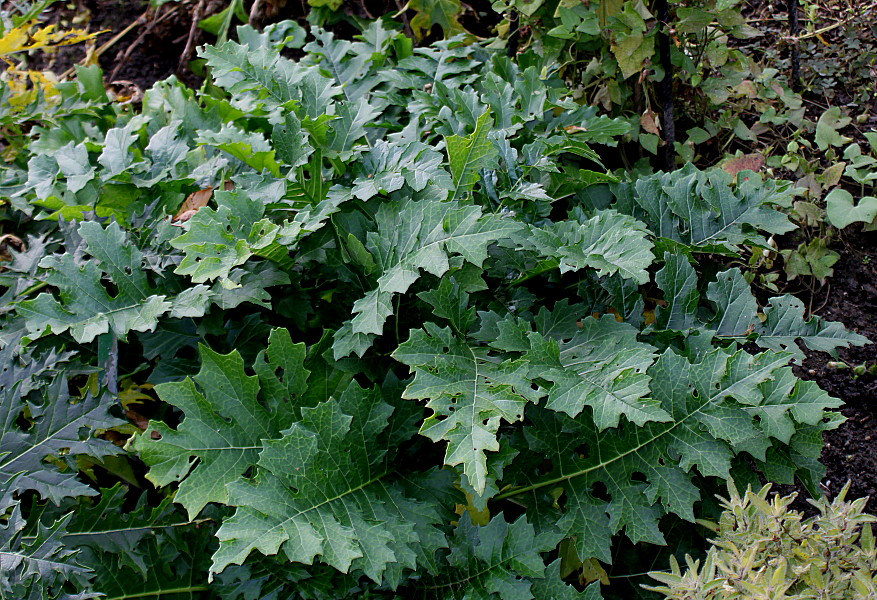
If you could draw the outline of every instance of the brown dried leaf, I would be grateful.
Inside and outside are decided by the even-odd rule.
[[[129,409],[124,411],[125,415],[129,420],[132,423],[139,429],[144,432],[148,427],[149,423],[149,419],[134,410]]]
[[[754,153],[731,158],[725,161],[721,164],[722,169],[731,175],[735,176],[742,171],[749,170],[756,172],[760,170],[764,165],[765,159],[762,154]]]
[[[660,127],[657,113],[648,108],[640,117],[640,123],[643,129],[649,133],[660,136]]]
[[[172,222],[179,223],[185,222],[193,216],[201,207],[206,206],[212,197],[214,187],[208,186],[207,188],[194,192],[188,196],[172,219]]]
[[[12,257],[8,250],[11,246],[16,251],[20,253],[25,251],[26,247],[23,241],[19,238],[11,234],[0,235],[0,262],[11,261]]]

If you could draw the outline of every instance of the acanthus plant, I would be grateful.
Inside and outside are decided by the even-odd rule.
[[[31,106],[31,145],[0,171],[6,226],[16,234],[3,267],[0,492],[0,597],[5,598],[505,598],[595,598],[619,594],[615,586],[575,588],[575,573],[596,562],[623,571],[625,548],[652,556],[705,510],[725,480],[791,482],[796,477],[816,493],[822,432],[840,424],[839,401],[793,375],[789,362],[804,356],[799,343],[819,352],[867,342],[838,324],[804,316],[803,303],[786,295],[760,306],[740,272],[714,261],[794,228],[779,208],[790,204],[789,184],[690,168],[634,179],[605,172],[592,146],[611,145],[628,127],[574,101],[548,65],[529,52],[516,63],[482,46],[455,39],[415,50],[404,36],[378,20],[349,42],[315,27],[298,63],[280,56],[285,44],[301,44],[288,23],[261,33],[242,26],[238,41],[201,50],[216,83],[196,94],[171,78],[147,91],[140,110],[106,101],[94,67],[61,87],[62,103]],[[211,188],[212,200],[185,219],[171,220],[190,193]]]

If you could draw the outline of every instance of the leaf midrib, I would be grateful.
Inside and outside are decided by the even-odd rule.
[[[610,459],[583,469],[551,479],[508,491],[497,495],[493,499],[494,501],[508,498],[533,491],[548,486],[559,484],[583,475],[605,468],[614,463],[638,452],[650,444],[668,434],[711,405],[718,399],[725,397],[727,390],[745,380],[745,378],[737,381],[732,381],[730,385],[718,390],[716,394],[706,399],[699,407],[664,430],[638,445]],[[748,377],[754,376],[762,370],[758,370]]]

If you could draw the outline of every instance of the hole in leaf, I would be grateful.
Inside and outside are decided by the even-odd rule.
[[[593,484],[590,491],[592,497],[596,499],[602,500],[607,502],[612,501],[608,493],[608,489],[604,483],[598,481]]]
[[[545,475],[553,471],[553,464],[551,460],[545,459],[538,465],[536,470],[538,475]]]

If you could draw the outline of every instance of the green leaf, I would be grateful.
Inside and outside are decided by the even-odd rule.
[[[543,392],[531,389],[528,374],[528,365],[522,361],[507,361],[500,363],[481,348],[472,347],[454,335],[450,328],[440,328],[432,323],[425,323],[425,330],[412,330],[409,339],[398,347],[392,356],[415,371],[415,377],[402,396],[409,399],[429,399],[427,406],[434,412],[421,426],[421,433],[436,442],[446,440],[445,463],[451,466],[461,464],[472,488],[480,495],[484,492],[488,477],[486,451],[499,451],[496,435],[502,421],[512,423],[522,420],[526,403],[537,401]]]
[[[374,147],[363,153],[361,162],[358,166],[357,176],[353,183],[352,195],[361,200],[367,200],[379,194],[387,194],[400,189],[406,184],[415,192],[421,192],[431,184],[440,188],[437,192],[438,196],[446,195],[452,184],[448,173],[442,168],[443,156],[426,145],[418,142],[401,144],[391,143],[382,140],[375,143]]]
[[[75,193],[83,189],[94,177],[94,169],[91,165],[88,158],[88,153],[84,142],[77,145],[72,142],[59,150],[54,154],[54,158],[57,163],[61,173],[66,178],[67,188],[71,193]]]
[[[475,309],[468,307],[469,296],[452,276],[445,275],[441,280],[439,284],[435,289],[419,293],[418,297],[433,306],[433,315],[446,319],[450,322],[456,332],[465,333],[473,324],[475,317]]]
[[[840,254],[828,248],[826,239],[818,236],[812,238],[809,243],[803,242],[796,248],[791,248],[780,250],[785,262],[784,271],[790,281],[799,276],[805,275],[812,276],[822,282],[834,273],[832,267],[840,258]]]
[[[590,583],[583,592],[579,592],[573,585],[565,583],[560,576],[561,559],[557,559],[545,568],[545,578],[533,581],[532,590],[535,598],[542,598],[556,600],[603,600],[600,591],[600,582]]]
[[[854,204],[853,196],[845,190],[838,188],[833,190],[825,197],[826,207],[826,215],[830,224],[840,229],[844,228],[855,222],[872,223],[877,217],[877,198],[870,196],[862,197],[857,204]]]
[[[109,442],[95,437],[95,433],[125,423],[109,414],[111,402],[108,397],[87,395],[82,399],[72,399],[67,390],[67,377],[62,373],[56,373],[52,383],[43,384],[25,397],[19,395],[16,385],[4,386],[0,394],[0,483],[0,492],[7,493],[34,490],[43,497],[57,504],[65,497],[96,495],[94,490],[78,480],[74,466],[76,456],[83,455],[98,459],[120,453],[120,449]],[[51,458],[62,470],[48,466]],[[25,379],[19,385],[27,384]]]
[[[838,131],[849,125],[852,119],[850,117],[842,115],[840,108],[835,106],[828,109],[821,114],[816,125],[815,141],[819,150],[824,151],[831,147],[837,147],[842,146],[850,142],[851,138],[841,135]]]
[[[138,558],[143,567],[125,562],[112,552],[101,552],[91,557],[86,555],[83,559],[96,573],[91,589],[101,593],[104,600],[126,600],[130,598],[167,598],[185,600],[211,595],[212,590],[205,577],[209,564],[209,553],[215,546],[214,530],[206,524],[181,527],[155,528],[151,535],[144,537],[138,545]]]
[[[397,32],[385,28],[383,20],[374,20],[369,23],[361,36],[357,36],[367,43],[359,43],[336,39],[334,34],[316,27],[310,31],[316,40],[305,45],[305,50],[318,60],[321,67],[328,71],[341,87],[345,99],[349,101],[365,97],[372,89],[384,82],[383,69],[379,68],[383,61],[376,58],[387,53],[389,45]]]
[[[510,600],[530,600],[536,598],[532,592],[533,582],[544,577],[545,567],[540,553],[552,550],[560,540],[560,536],[553,532],[537,533],[524,516],[509,525],[502,516],[495,516],[485,527],[474,527],[467,513],[461,517],[451,541],[451,551],[448,557],[449,566],[446,572],[435,578],[429,577],[421,584],[434,597],[463,597],[481,600],[499,597]]]
[[[651,421],[671,421],[671,416],[654,400],[648,398],[650,378],[646,373],[656,356],[652,347],[637,341],[638,331],[630,325],[617,322],[611,314],[598,319],[591,318],[581,319],[582,327],[569,339],[561,343],[556,349],[550,345],[542,363],[537,356],[530,357],[540,378],[553,382],[545,406],[550,409],[564,412],[574,418],[587,405],[593,409],[593,418],[599,430],[618,426],[621,414],[638,425]]]
[[[798,428],[796,424],[815,426],[823,420],[826,410],[841,406],[842,402],[821,390],[816,383],[797,379],[791,368],[782,368],[776,372],[774,378],[760,385],[760,390],[764,395],[764,399],[757,407],[747,408],[747,412],[758,417],[762,431],[786,444],[790,444]]]
[[[810,349],[827,352],[836,356],[837,348],[863,345],[868,343],[865,337],[849,331],[839,322],[825,321],[816,315],[804,320],[805,307],[801,301],[789,295],[771,298],[768,305],[764,310],[764,321],[759,318],[756,301],[740,270],[732,269],[718,274],[716,281],[708,285],[707,297],[716,304],[716,315],[708,325],[718,336],[737,339],[742,342],[754,333],[756,344],[763,348],[790,352],[796,360],[803,361],[804,355],[795,342],[799,339]]]
[[[327,139],[327,148],[345,162],[350,159],[358,141],[366,136],[365,126],[373,121],[380,113],[379,109],[371,105],[366,98],[360,98],[355,101],[340,104],[337,108],[337,118],[330,122],[330,132]]]
[[[375,582],[381,582],[389,568],[393,574],[389,581],[397,580],[402,568],[413,569],[437,549],[446,545],[442,534],[436,528],[438,514],[435,509],[408,497],[395,481],[391,450],[399,442],[388,428],[394,409],[382,401],[377,391],[367,391],[352,383],[342,395],[301,411],[302,417],[275,439],[265,441],[259,456],[260,474],[252,481],[239,480],[229,485],[229,504],[238,507],[233,517],[226,519],[217,534],[221,544],[213,559],[212,573],[221,571],[229,564],[242,564],[252,550],[257,550],[269,556],[281,552],[290,561],[311,564],[315,557],[343,572],[361,570]]]
[[[459,255],[468,262],[480,267],[486,258],[488,245],[508,236],[521,227],[517,222],[494,215],[483,215],[479,206],[462,206],[456,202],[413,201],[408,199],[400,204],[383,204],[376,215],[377,232],[369,232],[366,245],[378,266],[377,286],[353,304],[354,317],[336,333],[333,348],[336,359],[354,352],[361,357],[372,344],[375,336],[382,334],[384,323],[393,312],[392,301],[395,294],[405,293],[413,283],[420,278],[420,268],[439,278],[450,269],[450,257]]]
[[[799,339],[811,350],[827,352],[835,357],[838,348],[847,348],[851,346],[862,346],[870,342],[864,336],[847,330],[841,322],[825,321],[820,317],[812,314],[809,320],[804,319],[805,307],[802,301],[790,295],[769,299],[769,306],[764,309],[765,321],[756,327],[756,343],[763,348],[786,351],[792,353],[796,360],[803,360],[804,356],[795,343]]]
[[[125,171],[133,164],[130,149],[137,139],[137,130],[142,123],[139,119],[133,119],[123,127],[114,128],[107,131],[102,152],[98,158],[98,162],[106,169],[99,174],[104,181]]]
[[[151,138],[145,149],[148,156],[151,160],[151,166],[146,173],[132,176],[131,181],[139,187],[152,187],[166,177],[175,175],[178,166],[185,158],[190,148],[185,140],[178,139],[179,131],[182,121],[174,120],[168,125],[158,130]]]
[[[259,172],[266,170],[274,176],[279,178],[279,167],[275,160],[275,151],[260,133],[246,132],[230,124],[223,124],[221,131],[201,131],[195,141],[201,144],[212,146],[229,154]]]
[[[45,281],[59,290],[60,302],[48,293],[41,293],[34,299],[21,302],[17,307],[17,313],[25,318],[29,339],[33,340],[48,334],[59,334],[68,330],[79,343],[88,343],[99,335],[110,331],[123,340],[129,331],[146,331],[154,329],[159,318],[174,307],[174,302],[170,301],[151,286],[142,267],[143,255],[116,222],[105,228],[91,220],[79,225],[79,234],[86,243],[91,260],[81,261],[71,253],[45,257],[40,262],[40,267],[48,270]],[[112,281],[118,291],[113,297],[102,283],[104,277]]]
[[[456,136],[450,136],[445,139],[453,184],[451,198],[455,199],[470,192],[479,178],[480,169],[494,167],[497,154],[496,148],[488,138],[488,134],[493,125],[490,112],[486,111],[478,117],[475,128],[472,134],[466,137]]]
[[[126,510],[124,506],[127,488],[118,484],[110,488],[102,489],[96,501],[80,499],[72,514],[71,520],[67,522],[63,536],[64,543],[71,547],[80,548],[84,564],[90,564],[94,558],[105,552],[114,555],[121,563],[141,571],[141,575],[145,575],[146,564],[140,556],[145,538],[186,523],[181,514],[174,514],[172,498],[165,498],[156,507],[149,506],[145,494],[141,496],[134,510]]]
[[[60,598],[64,600],[81,600],[97,597],[97,594],[84,594],[73,596],[63,594],[64,586],[68,582],[74,587],[84,589],[91,576],[90,570],[79,563],[76,550],[66,547],[63,542],[64,528],[71,515],[56,521],[49,528],[37,522],[35,536],[26,542],[22,534],[27,524],[22,516],[20,505],[13,501],[9,493],[0,499],[0,512],[5,513],[12,506],[12,511],[4,525],[0,525],[0,594],[4,598],[20,600],[43,600],[49,598]]]
[[[418,39],[426,37],[434,25],[439,25],[442,29],[445,39],[450,38],[465,31],[459,22],[458,17],[462,12],[462,6],[460,0],[410,0],[409,7],[416,12],[415,16],[411,19],[410,24],[413,32]]]
[[[264,47],[253,50],[248,46],[229,41],[217,48],[209,46],[199,50],[199,56],[206,59],[213,72],[216,85],[226,89],[233,97],[236,104],[251,110],[257,106],[267,110],[299,102],[305,115],[314,119],[324,114],[329,114],[329,107],[340,88],[333,85],[331,80],[322,76],[316,66],[305,66],[285,58],[271,48]]]
[[[185,414],[185,418],[175,430],[161,422],[151,421],[147,430],[133,440],[132,447],[150,468],[146,477],[158,487],[180,482],[174,500],[185,507],[192,519],[210,502],[229,503],[226,485],[236,480],[256,463],[263,441],[280,437],[279,432],[291,424],[293,400],[275,373],[282,369],[284,379],[300,382],[291,388],[295,395],[303,392],[301,383],[307,375],[303,365],[303,344],[292,345],[287,330],[275,330],[269,342],[267,366],[261,366],[257,376],[245,375],[243,361],[237,350],[223,356],[204,346],[200,347],[201,367],[197,375],[179,382],[161,384],[155,387],[161,399],[178,408]],[[263,399],[259,399],[260,379],[265,381]]]
[[[647,269],[654,259],[651,250],[653,245],[647,238],[648,232],[645,226],[635,219],[611,210],[604,210],[581,224],[570,220],[550,224],[545,227],[534,227],[530,229],[530,239],[520,239],[520,245],[531,244],[544,256],[556,259],[561,273],[580,270],[587,267],[594,268],[601,275],[610,275],[617,272],[623,277],[633,279],[641,284],[649,280]]]
[[[286,113],[283,122],[274,125],[271,139],[278,158],[287,165],[294,168],[307,164],[310,156],[315,150],[309,143],[309,134],[301,127],[301,123],[294,113]]]
[[[501,493],[498,498],[519,496],[549,523],[556,523],[568,535],[575,535],[579,557],[611,562],[610,537],[623,529],[632,542],[665,543],[657,522],[663,514],[673,513],[688,521],[694,521],[693,504],[701,497],[692,480],[695,466],[701,475],[729,478],[732,455],[744,451],[763,461],[775,426],[754,421],[753,416],[764,406],[775,404],[781,393],[772,381],[782,376],[790,356],[768,352],[753,356],[741,351],[731,354],[717,348],[704,355],[699,362],[693,363],[686,358],[667,350],[650,369],[652,396],[674,420],[667,422],[650,422],[639,428],[626,422],[610,435],[601,434],[592,420],[583,414],[574,420],[565,415],[531,407],[527,413],[534,426],[525,429],[526,449],[515,472],[528,483]],[[806,423],[812,419],[823,399],[815,398],[814,407],[797,416]],[[527,472],[526,460],[545,465],[550,460],[550,469],[539,476],[541,469]],[[566,498],[561,510],[554,509],[558,491]],[[607,491],[598,498],[590,493],[598,483]]]
[[[661,329],[671,329],[679,331],[688,330],[696,324],[696,313],[700,295],[697,290],[697,275],[686,257],[679,254],[664,253],[665,266],[655,274],[655,282],[664,293],[665,305],[655,307],[656,328]]]
[[[194,284],[218,279],[231,289],[236,285],[228,279],[231,269],[246,262],[255,252],[267,248],[276,238],[280,228],[263,217],[265,209],[261,202],[249,199],[243,191],[235,190],[230,192],[219,191],[214,194],[217,208],[203,207],[184,224],[185,233],[170,241],[173,247],[184,251],[185,256],[174,272],[180,275],[190,275]]]
[[[632,184],[622,184],[616,187],[615,194],[618,200],[613,208],[643,220],[659,239],[656,244],[660,250],[670,250],[681,245],[681,250],[687,252],[736,252],[736,246],[746,244],[767,247],[767,241],[756,231],[760,230],[775,234],[787,233],[795,228],[786,215],[774,209],[774,205],[785,205],[790,197],[788,184],[763,180],[750,173],[745,178],[740,174],[733,188],[731,176],[721,170],[699,171],[690,164],[679,170],[639,178]]]
[[[622,74],[625,79],[641,71],[644,61],[653,57],[655,50],[655,35],[646,35],[647,27],[643,18],[634,7],[633,3],[625,2],[622,10],[616,14],[612,20],[614,38],[611,47],[612,52],[617,61]]]

